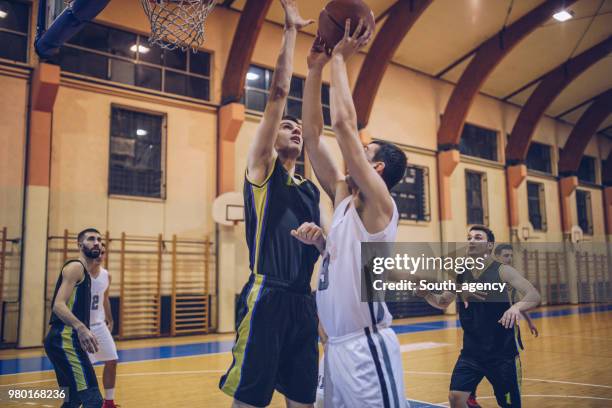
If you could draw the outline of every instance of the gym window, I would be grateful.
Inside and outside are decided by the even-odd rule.
[[[24,2],[12,0],[0,0],[0,58],[13,61],[26,63],[28,58],[28,38],[30,15],[30,5]]]
[[[526,161],[526,165],[528,169],[542,172],[552,174],[551,157],[551,146],[535,142],[532,142],[529,147]]]
[[[591,193],[588,191],[580,190],[576,190],[576,199],[578,220],[578,224],[582,230],[583,234],[592,235],[593,233],[592,205],[591,198]]]
[[[165,153],[164,149],[165,133],[165,115],[146,113],[113,106],[111,116],[109,179],[109,194],[157,198],[165,198],[165,184],[164,175]]]
[[[485,159],[493,161],[498,161],[497,142],[497,132],[495,131],[466,123],[464,126],[461,137],[459,148],[461,154]]]
[[[397,185],[391,190],[391,194],[396,203],[401,220],[422,221],[430,221],[429,194],[429,179],[428,168],[424,167],[409,165],[406,169],[405,175]]]
[[[269,96],[269,90],[272,80],[273,70],[268,69],[252,65],[249,69],[246,78],[244,95],[242,101],[245,105],[247,109],[258,112],[264,112]],[[304,78],[293,76],[291,80],[290,91],[287,100],[285,114],[300,118],[302,117],[303,90],[305,82]],[[327,126],[331,126],[329,84],[322,84],[322,100],[324,123]]]
[[[528,208],[529,220],[534,229],[534,230],[545,231],[547,230],[547,225],[545,207],[545,188],[542,183],[527,182]]]
[[[466,194],[467,224],[470,225],[474,224],[489,225],[487,204],[486,200],[487,194],[487,185],[486,174],[478,172],[470,171],[466,170],[465,174]]]
[[[142,88],[204,100],[210,100],[210,54],[201,50],[195,53],[178,50],[163,50],[157,46],[150,46],[146,37],[144,36],[94,23],[89,23],[61,49],[57,60],[63,70],[74,73]]]
[[[580,181],[590,183],[596,183],[596,167],[595,158],[586,155],[582,157],[577,173],[577,176]]]

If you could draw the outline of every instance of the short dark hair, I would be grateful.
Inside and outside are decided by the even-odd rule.
[[[385,167],[382,174],[382,178],[390,191],[404,176],[407,165],[407,159],[405,153],[397,146],[391,143],[383,141],[373,141],[372,143],[380,146],[373,158],[374,161],[381,161],[385,163]]]
[[[81,243],[84,238],[85,234],[91,232],[97,233],[101,235],[101,234],[97,229],[93,228],[87,228],[78,233],[77,242],[80,243]]]
[[[301,126],[302,124],[300,119],[294,116],[290,115],[284,115],[281,120],[282,121],[286,120],[287,121],[291,121],[296,123]]]
[[[500,255],[503,250],[508,250],[513,251],[513,247],[509,244],[501,244],[497,246],[496,247],[494,251],[495,255]]]
[[[495,242],[495,238],[494,234],[491,229],[483,225],[472,225],[474,226],[470,227],[469,232],[476,230],[485,232],[487,236],[487,241],[493,243]]]

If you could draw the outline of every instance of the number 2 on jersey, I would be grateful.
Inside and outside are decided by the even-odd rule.
[[[92,298],[91,310],[98,310],[99,302],[99,295],[93,295]]]

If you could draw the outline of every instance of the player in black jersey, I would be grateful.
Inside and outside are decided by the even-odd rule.
[[[96,339],[89,329],[90,306],[91,300],[91,278],[88,271],[93,268],[95,259],[100,256],[101,246],[101,236],[99,232],[91,227],[79,233],[77,240],[80,250],[80,258],[67,261],[64,265],[58,278],[52,301],[52,312],[49,323],[51,327],[44,341],[45,351],[54,368],[59,386],[67,391],[63,407],[67,408],[71,407],[98,408],[102,406],[103,402],[93,367],[86,352],[98,352],[98,345]]]
[[[500,244],[495,247],[494,253],[496,260],[505,265],[512,266],[513,260],[513,248],[510,244]],[[536,337],[538,337],[538,330],[527,312],[521,312],[522,317],[527,323],[531,333]],[[476,393],[476,389],[474,389],[467,402],[468,408],[481,408],[477,401]],[[519,345],[522,350],[523,348],[519,331],[518,335]],[[515,300],[516,291],[512,290],[513,303]]]
[[[315,300],[311,293],[310,282],[313,269],[321,248],[304,244],[290,233],[303,233],[302,224],[307,223],[310,233],[320,235],[319,220],[319,192],[315,185],[294,172],[296,161],[302,150],[302,128],[297,118],[283,116],[291,81],[294,51],[297,31],[311,23],[300,16],[295,0],[280,0],[286,14],[282,46],[272,78],[268,103],[249,150],[244,186],[245,224],[251,274],[239,298],[236,328],[236,340],[232,351],[233,361],[226,374],[222,376],[219,386],[222,391],[233,398],[233,407],[268,406],[275,389],[285,395],[287,407],[311,406],[315,402],[318,365],[318,323]]]
[[[513,268],[496,261],[491,257],[495,240],[493,232],[485,226],[472,226],[469,231],[467,255],[473,258],[486,257],[485,269],[481,270],[474,269],[463,274],[464,281],[475,282],[506,283],[513,289],[519,292],[524,298],[513,304],[510,288],[500,292],[488,293],[484,301],[457,302],[460,321],[464,332],[463,341],[463,348],[453,371],[450,387],[449,400],[452,407],[465,407],[470,393],[485,376],[492,385],[499,406],[504,407],[520,407],[520,383],[521,371],[518,342],[518,324],[522,313],[537,306],[540,301],[540,295],[530,282]]]
[[[499,406],[516,408],[521,406],[520,395],[521,369],[519,356],[518,333],[518,325],[522,313],[537,306],[540,301],[540,296],[536,289],[516,270],[495,260],[492,256],[495,239],[493,232],[488,227],[476,225],[469,229],[467,255],[472,258],[485,258],[485,266],[482,270],[475,269],[469,270],[458,276],[458,282],[507,283],[506,288],[502,292],[476,293],[468,300],[469,294],[463,292],[457,307],[463,332],[463,347],[452,374],[450,386],[449,399],[451,408],[465,408],[470,394],[485,376],[492,385]],[[448,292],[438,295],[429,294],[425,297],[430,304],[446,308],[454,295]],[[514,304],[512,296],[513,290],[519,293],[523,298]]]

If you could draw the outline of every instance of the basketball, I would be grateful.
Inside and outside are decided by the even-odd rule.
[[[319,18],[319,23],[318,34],[322,39],[325,45],[328,50],[332,49],[343,38],[345,29],[345,23],[346,19],[351,19],[351,34],[353,34],[358,24],[360,19],[363,19],[365,26],[369,29],[373,30],[376,23],[371,9],[361,0],[331,0],[321,12]]]

